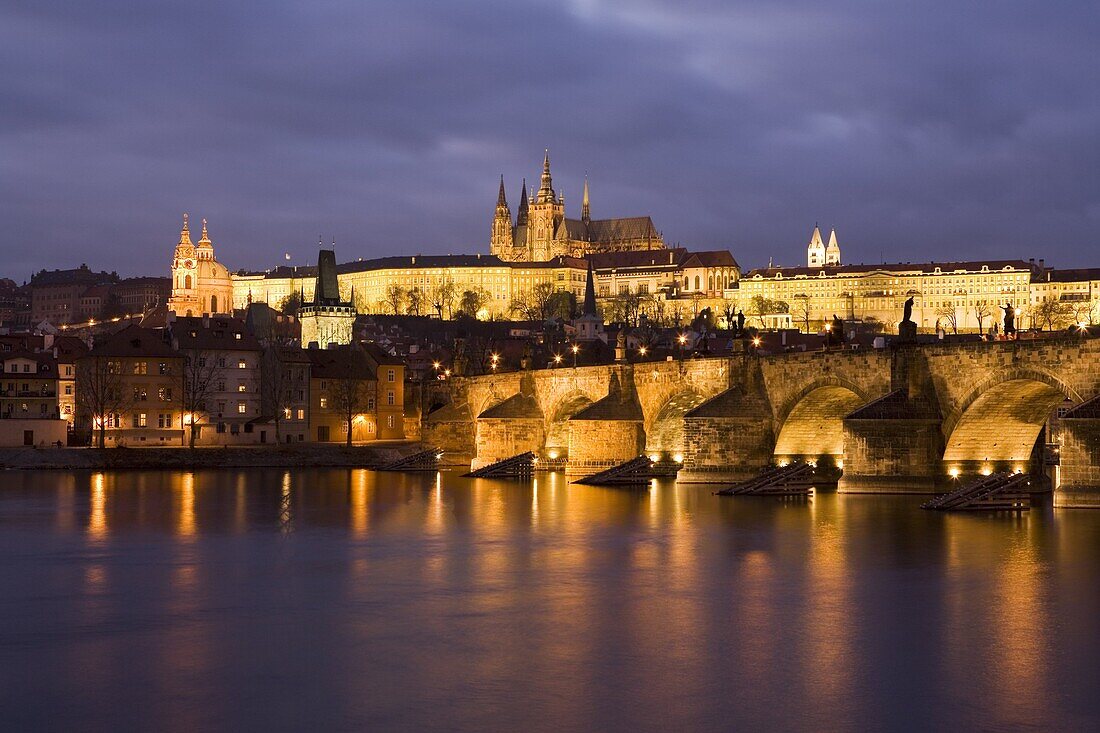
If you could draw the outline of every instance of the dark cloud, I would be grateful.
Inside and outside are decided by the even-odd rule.
[[[183,211],[209,218],[220,258],[232,266],[269,267],[288,249],[301,261],[311,259],[317,235],[335,236],[341,258],[409,252],[469,252],[485,250],[498,173],[504,172],[514,206],[521,176],[536,178],[543,146],[551,146],[555,176],[575,214],[585,170],[591,177],[595,215],[652,214],[668,240],[696,248],[729,247],[744,265],[798,261],[813,221],[837,227],[849,261],[1038,255],[1061,264],[1100,265],[1092,239],[1100,223],[1100,67],[1094,59],[1100,12],[1096,2],[880,2],[595,0],[457,3],[416,0],[385,2],[54,2],[39,0],[0,8],[0,274],[23,278],[37,268],[93,264],[127,273],[164,272]]]

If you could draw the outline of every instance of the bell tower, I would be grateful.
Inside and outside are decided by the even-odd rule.
[[[503,177],[502,174],[500,184],[494,218],[491,227],[490,253],[508,261],[513,258],[512,249],[514,245],[511,215],[506,199]]]
[[[204,311],[198,296],[198,283],[197,250],[190,238],[189,229],[188,214],[184,213],[180,239],[175,248],[172,266],[172,292],[168,304],[168,310],[181,315],[198,315]]]
[[[528,240],[530,244],[530,259],[537,262],[547,261],[563,252],[558,252],[555,246],[555,234],[559,225],[564,218],[564,203],[555,192],[552,186],[548,149],[545,155],[539,190],[528,207]]]

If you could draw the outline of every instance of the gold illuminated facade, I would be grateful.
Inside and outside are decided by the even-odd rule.
[[[581,217],[577,219],[566,217],[564,196],[553,188],[548,151],[544,159],[539,189],[529,197],[525,181],[516,218],[513,222],[506,197],[503,176],[501,180],[496,207],[491,227],[490,253],[508,262],[544,262],[557,257],[581,258],[596,253],[665,249],[664,239],[648,216],[605,219],[592,219],[589,186],[586,177],[582,196]]]
[[[168,303],[168,310],[182,316],[231,313],[233,305],[233,283],[227,268],[216,259],[213,245],[208,234],[206,220],[202,221],[202,235],[197,245],[192,243],[189,232],[188,217],[185,213],[179,241],[175,248],[172,266],[172,293]]]
[[[790,312],[792,326],[814,332],[835,315],[846,320],[879,321],[892,332],[902,317],[905,302],[910,296],[914,299],[913,319],[922,331],[988,331],[1002,321],[1004,305],[1025,311],[1029,303],[1034,264],[1021,260],[998,261],[799,267],[770,267],[751,271],[741,281],[738,299],[751,319],[759,314],[750,313],[757,296]]]

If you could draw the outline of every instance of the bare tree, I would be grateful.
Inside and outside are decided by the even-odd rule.
[[[398,283],[392,282],[385,287],[383,303],[388,312],[394,315],[400,314],[407,295],[406,289]]]
[[[1060,300],[1051,299],[1041,301],[1032,307],[1031,312],[1033,323],[1038,323],[1040,327],[1051,331],[1069,326],[1069,321],[1072,314],[1072,310],[1068,303]]]
[[[476,286],[474,288],[463,291],[460,298],[459,311],[471,317],[476,318],[478,313],[492,301],[492,295],[482,287]]]
[[[200,417],[208,411],[207,402],[217,390],[217,384],[223,375],[223,370],[218,365],[217,355],[213,351],[197,350],[184,351],[183,364],[182,406],[185,415],[190,414],[190,426],[188,438],[188,447],[193,448],[200,429]]]
[[[941,321],[945,322],[954,334],[958,335],[958,313],[954,305],[941,305],[936,310],[936,315]]]
[[[1073,316],[1075,323],[1080,324],[1094,325],[1095,311],[1095,304],[1090,298],[1089,300],[1075,301],[1072,306],[1073,312]]]
[[[984,333],[984,321],[992,316],[991,306],[984,300],[974,302],[973,313],[978,325],[978,333]]]
[[[90,418],[92,427],[96,434],[97,447],[105,448],[105,434],[108,421],[120,419],[122,414],[130,405],[131,396],[123,390],[122,360],[100,355],[88,355],[78,360],[76,372],[77,403],[81,411]]]
[[[721,311],[726,330],[733,330],[736,321],[737,305],[736,301],[726,299],[722,302]]]
[[[415,286],[407,292],[407,307],[406,312],[410,315],[419,316],[424,303],[424,295],[419,287]]]
[[[285,349],[275,346],[267,346],[261,356],[261,381],[260,385],[261,401],[265,413],[273,415],[276,443],[281,443],[281,423],[294,401],[294,392],[304,387],[304,371],[300,364],[296,366],[285,358],[287,354]]]
[[[356,374],[349,373],[328,381],[328,393],[333,409],[339,412],[345,420],[347,425],[346,444],[348,448],[352,446],[355,419],[365,411],[370,397],[367,380]]]
[[[456,301],[458,295],[456,286],[453,280],[448,278],[447,279],[433,286],[430,292],[429,298],[440,319],[452,319]]]
[[[555,295],[556,291],[552,283],[543,282],[537,284],[528,291],[521,294],[511,302],[510,309],[526,320],[533,321],[546,320],[552,316],[551,302]]]
[[[809,333],[809,324],[811,312],[811,302],[809,296],[804,294],[799,294],[794,296],[794,303],[791,312],[796,322],[801,322],[803,325],[803,333]]]

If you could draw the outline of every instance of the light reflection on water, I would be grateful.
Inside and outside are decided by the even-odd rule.
[[[543,730],[916,729],[962,727],[995,729],[1096,729],[1100,702],[1096,660],[1100,647],[1100,513],[1038,510],[1020,516],[946,515],[919,511],[920,498],[820,495],[809,501],[717,498],[705,487],[664,483],[634,491],[572,485],[555,473],[524,484],[441,475],[395,475],[356,470],[299,471],[253,470],[187,473],[7,473],[0,500],[0,707],[11,729],[42,728],[195,730],[209,727],[277,730],[415,728]]]

